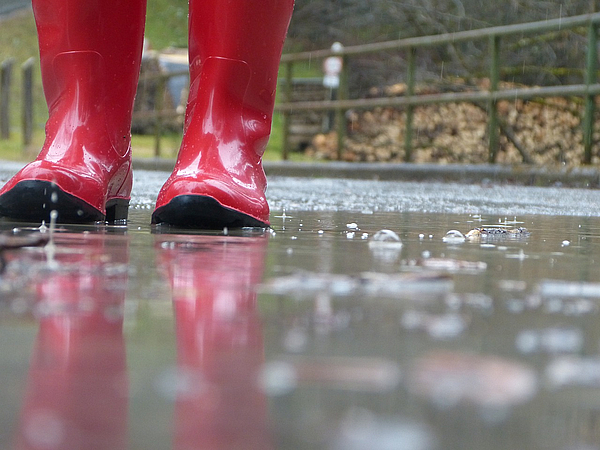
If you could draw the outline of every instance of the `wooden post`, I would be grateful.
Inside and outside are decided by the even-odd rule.
[[[594,95],[588,94],[584,96],[584,115],[582,123],[584,153],[583,164],[591,164],[592,160],[593,133],[594,127],[595,101]],[[588,43],[586,63],[586,71],[585,82],[587,87],[596,82],[597,76],[597,47],[598,39],[597,34],[598,26],[591,22],[588,28]]]
[[[406,110],[405,135],[404,143],[405,153],[404,159],[406,163],[412,161],[412,151],[413,129],[414,105],[408,104]],[[411,98],[415,92],[415,49],[412,47],[408,49],[407,56],[407,90],[406,95]]]
[[[158,80],[156,87],[154,107],[155,109],[154,113],[155,119],[155,140],[154,157],[159,158],[161,154],[162,121],[163,108],[164,102],[165,89],[167,80],[167,77],[163,75],[159,75]]]
[[[337,142],[337,160],[341,160],[342,158],[344,143],[346,132],[346,126],[345,109],[338,107],[336,110],[336,120]],[[349,69],[347,56],[342,55],[343,62],[340,77],[340,82],[338,92],[338,100],[348,100],[348,73]]]
[[[14,60],[13,58],[9,58],[0,64],[0,139],[9,139],[10,135],[10,90],[12,79],[12,71]]]
[[[489,136],[489,162],[495,164],[499,145],[499,125],[497,105],[497,101],[493,99],[488,102],[488,114],[489,120],[488,124]],[[500,46],[500,37],[497,35],[490,35],[490,52],[491,56],[490,69],[490,92],[493,94],[498,90],[500,66],[499,56]]]
[[[283,118],[282,157],[283,161],[289,159],[289,148],[290,122],[291,122],[290,118],[291,112],[287,109],[283,114]],[[293,88],[293,61],[288,61],[285,66],[285,88],[284,92],[285,102],[289,103],[292,102]]]
[[[33,68],[36,60],[31,56],[22,66],[23,99],[22,112],[22,120],[23,142],[24,146],[30,145],[32,141],[33,131]]]

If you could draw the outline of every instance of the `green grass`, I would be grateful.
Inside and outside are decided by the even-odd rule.
[[[36,155],[44,141],[44,125],[47,118],[47,109],[44,99],[38,62],[35,66],[34,77],[34,136],[32,145],[27,148],[22,144],[21,127],[21,75],[20,66],[31,57],[38,58],[38,47],[35,23],[31,11],[25,11],[0,22],[0,63],[9,58],[14,59],[13,72],[13,81],[11,91],[11,119],[10,123],[11,135],[8,140],[0,140],[0,159],[17,160],[29,160]],[[168,47],[187,47],[187,0],[148,0],[147,12],[146,37],[153,49],[162,49]],[[273,118],[272,134],[264,158],[268,160],[281,160],[282,142],[282,116],[276,113]],[[153,157],[155,153],[155,136],[135,135],[132,141],[134,157]],[[175,133],[161,136],[161,157],[173,157],[177,154],[182,135]],[[312,63],[308,62],[294,65],[294,77],[321,77],[320,61]],[[291,159],[303,159],[302,155],[292,154]]]

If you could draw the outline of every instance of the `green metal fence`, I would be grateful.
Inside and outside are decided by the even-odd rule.
[[[411,160],[414,108],[421,105],[462,102],[487,103],[488,112],[489,162],[495,162],[499,144],[500,125],[497,104],[501,100],[527,99],[549,97],[581,97],[584,101],[584,113],[582,123],[584,153],[581,160],[585,165],[592,162],[592,152],[595,105],[595,96],[600,94],[600,86],[597,82],[598,62],[598,28],[600,24],[600,12],[578,16],[528,23],[412,38],[348,47],[335,54],[331,49],[282,55],[282,62],[285,66],[286,90],[283,96],[284,102],[276,105],[276,110],[283,114],[284,140],[283,158],[287,160],[289,148],[288,140],[289,118],[294,111],[307,110],[336,111],[338,143],[338,159],[341,159],[346,130],[344,116],[348,109],[369,109],[377,107],[402,107],[406,110],[405,155],[406,162]],[[511,89],[499,89],[499,85],[502,62],[500,58],[502,39],[509,36],[537,34],[587,27],[587,53],[584,82],[580,84],[560,85]],[[460,42],[488,40],[489,49],[489,72],[490,86],[488,91],[415,95],[416,49]],[[406,52],[406,78],[407,88],[405,96],[361,99],[350,99],[348,89],[348,61],[354,56],[380,52],[401,50]],[[337,100],[293,102],[290,89],[294,63],[323,59],[330,56],[341,56],[344,60]]]

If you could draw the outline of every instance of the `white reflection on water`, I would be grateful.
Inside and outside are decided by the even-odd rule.
[[[449,352],[433,352],[416,360],[410,373],[409,386],[414,393],[428,398],[431,402],[440,407],[447,408],[455,406],[460,403],[471,403],[482,407],[503,408],[523,403],[528,401],[536,394],[538,384],[537,375],[532,369],[519,363],[493,356],[481,356],[467,353]]]
[[[438,447],[437,439],[432,431],[424,424],[397,417],[378,416],[369,410],[362,408],[351,408],[342,420],[337,433],[331,443],[329,449],[334,450],[362,450],[366,449],[377,450],[430,450]]]

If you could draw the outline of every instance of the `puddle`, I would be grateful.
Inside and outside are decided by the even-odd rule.
[[[133,204],[128,227],[57,227],[51,266],[42,247],[5,249],[6,269],[0,277],[0,370],[3,382],[0,441],[1,448],[66,448],[98,438],[108,448],[169,448],[326,449],[391,448],[422,449],[583,448],[594,444],[600,346],[597,322],[600,309],[600,222],[582,209],[575,215],[556,215],[557,207],[527,206],[545,204],[532,197],[557,195],[553,192],[510,188],[500,200],[481,206],[501,190],[493,187],[479,201],[475,189],[454,186],[442,192],[423,185],[322,180],[307,184],[336,191],[321,201],[299,180],[289,180],[287,197],[284,180],[275,179],[271,231],[164,234],[149,225],[154,186],[142,185]],[[502,239],[503,231],[475,239],[465,238],[471,229],[527,229],[527,236]],[[25,227],[18,232],[4,223],[6,234],[41,233]],[[599,205],[590,191],[580,201]],[[160,174],[147,182],[161,184]]]

